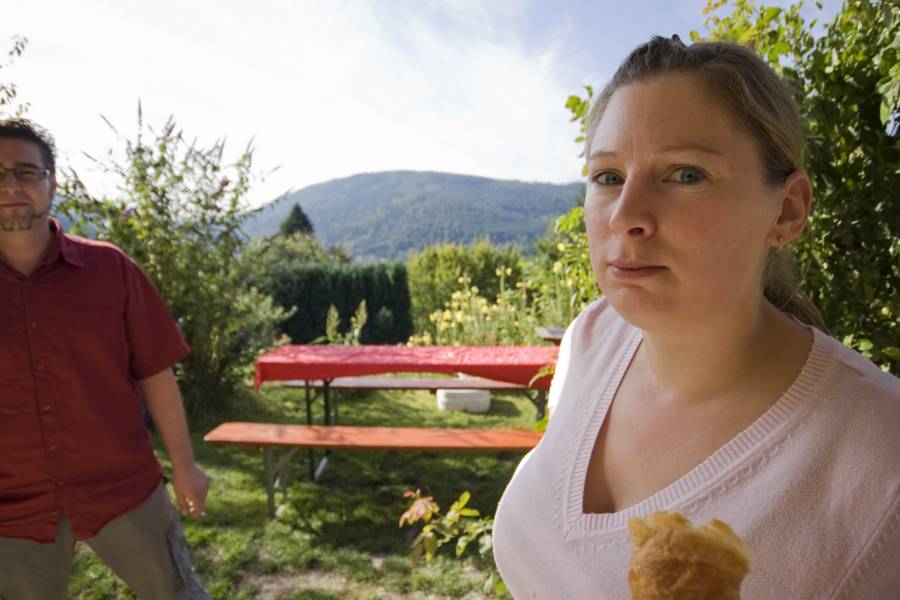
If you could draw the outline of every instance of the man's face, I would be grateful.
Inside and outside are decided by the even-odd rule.
[[[25,140],[10,138],[0,138],[0,165],[6,172],[0,183],[0,236],[9,232],[32,230],[47,223],[51,203],[56,191],[56,182],[53,174],[38,181],[19,181],[10,170],[19,167],[46,168],[39,148],[35,143]]]

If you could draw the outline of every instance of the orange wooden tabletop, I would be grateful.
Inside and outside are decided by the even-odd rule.
[[[531,430],[509,429],[471,429],[374,427],[287,425],[236,422],[229,422],[221,424],[204,437],[205,442],[235,444],[251,446],[272,445],[325,448],[396,450],[414,451],[418,450],[527,451],[534,447],[541,438],[541,432]]]

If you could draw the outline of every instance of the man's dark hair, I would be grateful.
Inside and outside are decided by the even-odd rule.
[[[48,169],[53,173],[55,169],[56,150],[53,138],[47,130],[27,119],[14,118],[10,119],[0,119],[0,139],[5,138],[19,139],[31,142],[38,146],[44,162],[44,167]]]

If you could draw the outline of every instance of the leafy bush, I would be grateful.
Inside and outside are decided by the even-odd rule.
[[[252,239],[241,249],[237,264],[242,278],[250,284],[261,289],[271,288],[271,274],[278,268],[282,268],[286,265],[293,265],[311,263],[331,264],[335,265],[350,262],[334,251],[326,249],[313,234],[299,232],[288,235],[278,235]]]
[[[539,324],[531,301],[527,283],[518,282],[512,287],[506,286],[507,277],[511,276],[513,269],[500,266],[496,272],[496,279],[499,285],[499,291],[492,302],[486,298],[468,276],[461,276],[458,281],[459,289],[453,292],[443,309],[435,311],[429,316],[434,333],[427,330],[420,335],[410,338],[409,345],[524,345],[541,342],[534,329]]]
[[[583,217],[583,208],[578,206],[558,218],[552,231],[538,241],[536,258],[526,263],[525,272],[534,294],[534,311],[543,325],[566,327],[588,303],[599,297],[600,291],[591,267],[588,244]]]
[[[538,242],[536,258],[520,262],[521,270],[526,276],[520,280],[513,268],[500,264],[490,277],[483,277],[478,284],[468,274],[459,276],[441,306],[428,315],[429,325],[417,329],[420,333],[409,340],[410,345],[502,345],[542,343],[534,329],[539,325],[566,327],[587,304],[600,295],[591,267],[581,207],[577,207],[557,219],[554,228]],[[434,251],[429,260],[440,254],[439,267],[444,274],[465,271],[464,254],[448,251],[444,248],[432,247],[426,251]]]
[[[340,315],[335,305],[330,305],[326,316],[325,335],[316,339],[313,343],[321,341],[326,341],[331,344],[342,345],[360,345],[361,336],[368,319],[366,301],[362,299],[355,313],[350,319],[350,328],[344,333],[339,332],[340,320]]]
[[[74,223],[72,230],[114,243],[137,261],[160,291],[193,351],[175,370],[184,387],[188,412],[193,415],[226,408],[232,392],[260,352],[273,347],[278,325],[289,314],[257,289],[244,285],[235,258],[244,242],[240,228],[247,214],[243,201],[251,180],[252,149],[248,148],[233,165],[223,165],[224,142],[220,141],[205,149],[187,143],[171,118],[158,134],[144,126],[139,114],[137,139],[125,141],[125,162],[111,160],[97,163],[120,180],[116,197],[93,197],[74,171],[67,174],[59,188],[63,200],[57,209]]]
[[[490,564],[494,565],[492,539],[493,517],[482,517],[477,509],[466,508],[471,496],[468,491],[464,491],[445,514],[441,514],[440,507],[431,496],[422,496],[420,489],[415,492],[408,490],[404,494],[404,498],[413,498],[410,506],[400,518],[399,526],[412,525],[422,520],[425,524],[412,543],[410,556],[413,562],[418,562],[424,557],[426,561],[433,559],[440,547],[455,540],[455,557],[462,557],[471,543],[477,540],[479,556]],[[493,566],[483,583],[483,592],[501,595],[505,594],[506,586]]]
[[[706,29],[709,38],[750,44],[791,84],[807,132],[807,170],[812,180],[815,199],[807,234],[794,244],[806,291],[818,306],[833,334],[894,373],[900,375],[900,205],[895,198],[900,182],[900,6],[895,2],[870,2],[866,0],[847,0],[821,37],[813,38],[811,25],[800,14],[801,3],[785,8],[758,6],[748,0],[737,0],[730,15],[722,17],[712,14],[726,3],[722,0],[708,0]]]
[[[442,309],[454,291],[458,290],[460,277],[466,276],[486,297],[493,298],[500,290],[500,283],[495,273],[499,267],[510,270],[509,280],[514,281],[521,279],[521,258],[518,250],[512,247],[496,247],[483,239],[468,246],[453,244],[441,244],[430,246],[418,253],[412,254],[408,260],[409,288],[412,317],[416,332],[436,334],[436,330],[429,317],[434,311]]]

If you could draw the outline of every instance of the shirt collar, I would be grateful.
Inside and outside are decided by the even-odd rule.
[[[61,223],[51,216],[49,225],[53,236],[45,258],[43,264],[50,264],[61,255],[64,260],[73,266],[80,267],[84,265],[83,259],[79,245],[72,241],[64,232]]]

